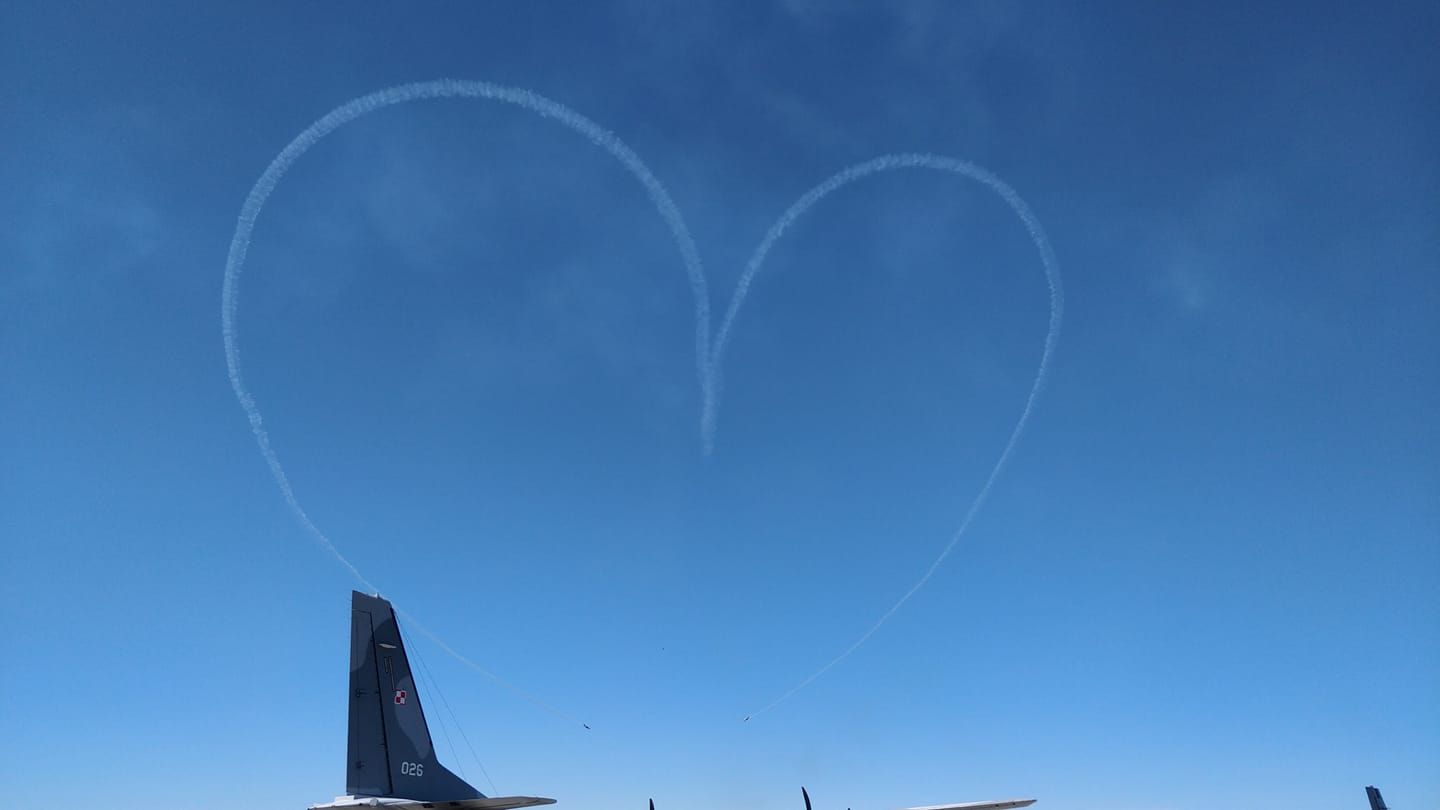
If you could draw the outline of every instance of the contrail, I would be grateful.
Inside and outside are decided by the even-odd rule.
[[[296,496],[286,473],[272,445],[256,400],[245,385],[242,369],[238,326],[239,284],[255,223],[271,193],[298,159],[329,134],[353,120],[390,106],[431,98],[471,98],[509,103],[571,128],[615,157],[640,183],[666,223],[679,250],[690,284],[696,312],[696,345],[697,373],[703,396],[709,397],[710,377],[707,366],[710,320],[708,287],[698,252],[678,208],[663,186],[637,154],[612,133],[568,107],[527,90],[478,81],[445,79],[386,88],[354,99],[329,112],[295,137],[274,159],[253,186],[242,207],[227,257],[222,298],[222,327],[229,379],[237,399],[247,416],[259,448],[285,500],[300,524],[370,592],[380,592],[311,519]],[[512,689],[516,689],[449,648],[412,619],[411,623],[455,658]],[[544,703],[540,706],[573,720]]]
[[[405,620],[406,624],[427,638],[455,659],[474,671],[486,677],[525,700],[559,718],[581,726],[588,730],[590,726],[577,717],[562,710],[548,703],[484,668],[455,650],[408,613],[392,605],[396,613]]]
[[[998,176],[970,162],[928,154],[890,154],[848,167],[808,191],[776,221],[752,255],[738,283],[717,336],[709,365],[714,378],[710,391],[718,395],[720,367],[725,345],[739,308],[743,304],[755,276],[776,240],[816,203],[838,189],[864,177],[884,171],[911,168],[929,169],[959,174],[983,183],[997,193],[1022,220],[1041,259],[1049,288],[1050,316],[1041,359],[1025,405],[998,459],[952,537],[922,575],[880,617],[845,650],[764,707],[745,716],[745,722],[770,710],[792,697],[856,651],[880,629],[928,581],[961,540],[990,493],[1024,431],[1047,377],[1061,328],[1064,299],[1058,264],[1042,226],[1021,197]],[[714,410],[709,400],[701,428],[710,436],[714,429]]]
[[[830,193],[863,177],[893,169],[920,168],[955,173],[983,183],[1001,196],[1023,222],[1043,262],[1050,293],[1050,317],[1042,357],[1026,403],[999,457],[952,538],[917,581],[847,649],[775,700],[748,716],[747,720],[778,706],[857,650],[924,586],[962,538],[985,501],[1023,433],[1044,384],[1059,335],[1063,308],[1063,292],[1057,263],[1041,225],[1018,194],[996,175],[974,164],[952,158],[926,154],[890,154],[848,167],[811,189],[784,212],[752,254],[732,296],[712,346],[709,290],[699,253],[680,212],[666,190],[638,155],[613,133],[566,106],[527,90],[471,80],[444,79],[391,87],[362,96],[337,107],[302,131],[277,155],[251,189],[240,212],[226,262],[222,300],[222,327],[229,378],[237,399],[248,418],[258,446],[283,497],[300,524],[370,592],[379,591],[311,519],[298,500],[270,440],[258,406],[243,380],[238,327],[239,283],[255,224],[267,199],[295,162],[324,137],[359,117],[393,105],[434,98],[468,98],[508,103],[567,126],[612,155],[639,181],[671,233],[690,284],[695,314],[696,367],[702,402],[701,427],[702,449],[707,457],[713,452],[721,391],[723,354],[733,325],[755,277],[776,241],[811,207]],[[524,692],[468,660],[410,618],[412,625],[458,660],[558,716],[579,721]]]

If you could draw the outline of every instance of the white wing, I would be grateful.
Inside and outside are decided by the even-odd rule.
[[[1015,800],[987,801],[927,806],[907,808],[904,810],[1010,810],[1014,808],[1024,808],[1035,803],[1036,799],[1017,799]]]
[[[310,810],[341,810],[351,808],[386,808],[390,810],[419,810],[423,808],[442,808],[446,810],[507,810],[555,803],[555,799],[539,797],[494,797],[427,802],[395,797],[359,797],[348,796],[337,798],[335,802],[310,806]]]

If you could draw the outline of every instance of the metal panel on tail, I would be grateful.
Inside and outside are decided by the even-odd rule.
[[[352,608],[352,620],[346,790],[350,795],[389,796],[392,788],[381,703],[382,699],[377,659],[373,642],[373,622],[370,612]]]

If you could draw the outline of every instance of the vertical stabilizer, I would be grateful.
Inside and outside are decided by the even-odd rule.
[[[1366,790],[1370,805],[1371,810],[1388,810],[1378,789],[1373,786],[1367,786]]]
[[[352,620],[347,792],[354,796],[394,797],[437,802],[480,798],[484,795],[438,763],[416,686],[391,604],[381,597],[352,592]]]

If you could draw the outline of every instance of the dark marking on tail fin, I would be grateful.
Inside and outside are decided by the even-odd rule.
[[[1371,810],[1388,810],[1378,789],[1373,786],[1367,786],[1366,790]]]
[[[353,796],[398,797],[434,803],[487,797],[440,764],[437,758],[391,603],[382,598],[353,591],[348,755],[346,789]]]

